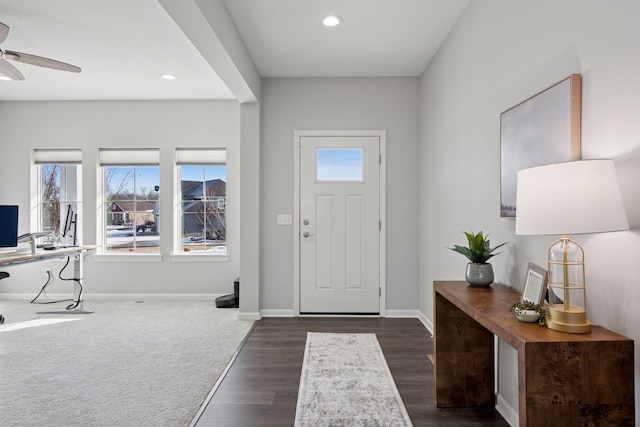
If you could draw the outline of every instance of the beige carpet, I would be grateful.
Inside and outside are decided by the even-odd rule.
[[[368,333],[362,334],[314,333],[308,332],[299,390],[295,423],[295,427],[348,427],[352,426],[383,427],[408,427],[412,425],[375,334]]]
[[[85,301],[85,307],[94,310],[94,314],[78,315],[48,315],[34,316],[35,312],[53,307],[31,305],[27,302],[0,301],[0,312],[8,317],[0,336],[0,426],[54,426],[131,427],[146,426],[188,426],[214,385],[217,379],[251,327],[253,322],[237,321],[237,309],[216,309],[214,301],[147,301],[143,302]],[[59,318],[72,321],[52,323],[43,321]],[[30,322],[23,328],[14,327],[21,322]]]

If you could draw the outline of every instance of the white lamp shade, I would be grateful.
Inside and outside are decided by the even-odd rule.
[[[521,170],[517,175],[516,220],[516,235],[563,235],[618,231],[630,229],[619,188],[613,160],[581,160],[570,162],[553,164]]]

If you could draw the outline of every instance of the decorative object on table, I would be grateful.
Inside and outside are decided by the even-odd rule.
[[[525,278],[525,283],[522,295],[522,301],[529,301],[535,304],[542,305],[544,300],[548,282],[548,275],[546,270],[535,264],[529,262]]]
[[[583,160],[536,167],[519,171],[517,179],[517,200],[516,235],[561,235],[560,239],[552,243],[548,250],[548,284],[549,304],[547,316],[547,326],[551,329],[574,333],[586,333],[591,331],[591,323],[587,320],[584,263],[584,250],[578,243],[570,239],[568,235],[628,230],[629,226],[617,180],[613,160]]]
[[[456,245],[450,249],[463,255],[469,259],[466,270],[465,278],[469,284],[479,286],[487,286],[493,283],[494,277],[493,269],[491,264],[487,262],[490,258],[500,253],[492,253],[497,249],[508,243],[506,242],[491,248],[488,236],[484,236],[482,230],[475,235],[472,230],[471,233],[463,232],[467,238],[468,242],[468,247]]]
[[[519,170],[547,164],[580,159],[581,121],[581,77],[578,73],[568,77],[502,113],[500,117],[501,137],[501,217],[516,217],[516,175]]]
[[[529,263],[527,269],[524,288],[521,300],[513,304],[509,309],[514,312],[519,321],[530,323],[537,322],[542,326],[546,326],[546,312],[543,308],[543,304],[545,293],[547,289],[547,281],[548,275],[546,270],[535,264]]]
[[[530,323],[538,322],[540,326],[546,326],[546,311],[542,307],[542,306],[531,301],[522,300],[515,303],[510,307],[510,311],[514,311],[517,319],[523,322]]]

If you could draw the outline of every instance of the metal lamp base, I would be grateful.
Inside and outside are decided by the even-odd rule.
[[[546,324],[549,329],[565,332],[574,333],[589,333],[591,330],[591,323],[586,318],[586,312],[582,311],[570,312],[559,311],[549,306],[548,315],[546,319]]]

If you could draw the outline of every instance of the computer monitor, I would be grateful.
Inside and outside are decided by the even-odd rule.
[[[0,205],[0,247],[5,248],[14,248],[18,246],[18,205]]]
[[[77,215],[74,210],[71,204],[68,204],[66,209],[65,222],[61,228],[61,241],[66,245],[71,246],[75,246],[78,244],[77,233]]]

